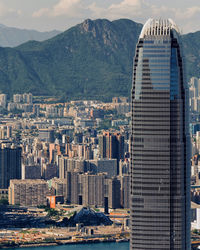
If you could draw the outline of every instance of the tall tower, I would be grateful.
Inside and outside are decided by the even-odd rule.
[[[119,173],[119,163],[120,159],[124,159],[124,136],[119,133],[115,133],[105,132],[104,130],[103,135],[99,136],[99,142],[100,154],[101,158],[104,158],[117,159],[117,163],[118,167],[117,173]]]
[[[21,179],[21,151],[22,151],[21,147],[12,147],[5,145],[0,144],[0,189],[7,189],[9,185],[11,179]]]
[[[124,159],[124,136],[119,133],[115,133],[105,132],[104,130],[103,135],[99,136],[99,145],[101,158],[105,158],[116,159],[119,161],[120,159]]]
[[[130,249],[133,250],[157,249],[162,250],[190,250],[190,163],[189,144],[187,87],[184,81],[183,56],[181,51],[181,47],[179,35],[179,30],[172,20],[159,20],[149,19],[144,26],[140,35],[136,50],[134,61],[133,76],[132,99],[132,125],[131,148],[131,240]]]

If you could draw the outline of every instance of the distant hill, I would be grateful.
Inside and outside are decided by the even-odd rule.
[[[14,48],[0,48],[0,90],[9,94],[18,93],[29,91],[36,95],[54,95],[63,98],[89,98],[108,99],[112,97],[121,95],[128,96],[130,95],[132,72],[132,65],[135,48],[142,26],[143,25],[127,19],[122,19],[111,22],[104,19],[100,19],[93,21],[88,19],[82,23],[46,41],[42,42],[31,41]],[[200,78],[200,45],[198,41],[200,32],[189,34],[183,36],[183,42],[185,49],[186,63],[188,67],[188,78],[195,75]]]
[[[186,60],[187,72],[188,80],[191,76],[195,76],[199,78],[200,78],[200,31],[198,31],[194,33],[188,33],[190,34],[183,35],[182,39],[183,41],[184,53]]]
[[[0,24],[0,46],[3,47],[14,47],[31,40],[42,41],[46,40],[55,36],[62,32],[55,30],[47,32],[41,32],[34,30],[21,29],[10,27],[8,27],[2,24]]]

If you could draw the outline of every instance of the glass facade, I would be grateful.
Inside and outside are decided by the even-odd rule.
[[[136,49],[133,72],[132,103],[132,125],[131,148],[131,238],[130,250],[152,249],[167,250],[190,250],[190,176],[189,163],[190,159],[189,152],[189,136],[187,114],[187,90],[184,83],[183,66],[181,50],[179,40],[178,30],[174,23],[170,20],[154,20],[150,19],[143,28]]]

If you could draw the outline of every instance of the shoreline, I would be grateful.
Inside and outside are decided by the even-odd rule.
[[[28,243],[22,244],[24,243],[16,243],[12,245],[12,244],[8,246],[8,245],[6,246],[0,245],[0,248],[4,249],[13,248],[19,248],[36,247],[46,247],[51,246],[68,245],[86,244],[90,244],[107,243],[111,243],[115,242],[118,243],[125,242],[129,242],[129,239],[123,238],[125,239],[79,239],[78,241],[70,240],[61,240],[53,242],[44,242]]]
[[[28,243],[22,244],[24,243],[19,243],[9,242],[12,244],[8,245],[0,245],[0,249],[11,249],[19,248],[42,247],[55,246],[70,245],[74,245],[91,244],[110,243],[123,243],[128,242],[131,240],[127,238],[105,239],[93,239],[89,238],[91,239],[79,239],[78,241],[70,240],[57,240],[50,242],[42,242]]]

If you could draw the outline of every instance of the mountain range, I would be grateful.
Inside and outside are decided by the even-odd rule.
[[[54,30],[46,32],[41,32],[34,30],[21,29],[12,27],[9,27],[2,24],[0,24],[0,46],[3,47],[15,47],[30,40],[43,41],[52,38],[62,32],[55,30]]]
[[[52,38],[42,42],[30,41],[14,48],[0,48],[0,91],[11,95],[15,93],[31,92],[35,95],[58,96],[62,99],[72,99],[87,98],[107,100],[114,96],[124,95],[122,96],[130,96],[132,72],[132,64],[138,37],[143,25],[127,19],[120,19],[112,22],[105,19],[92,20],[88,19],[83,22]],[[186,61],[187,71],[187,79],[193,76],[200,77],[200,31],[193,33],[183,35],[183,44]]]

